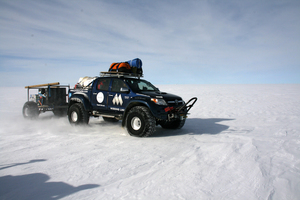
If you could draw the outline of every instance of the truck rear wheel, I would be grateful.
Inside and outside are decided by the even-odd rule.
[[[39,115],[39,109],[36,103],[32,101],[29,101],[25,103],[22,110],[23,116],[24,118],[29,119],[34,119],[38,117]]]
[[[142,137],[146,137],[151,135],[155,130],[156,121],[152,114],[148,108],[143,106],[136,106],[131,109],[128,113],[126,119],[126,127],[129,134],[133,136]]]
[[[78,125],[83,124],[88,124],[89,120],[89,116],[87,111],[85,110],[83,105],[80,103],[76,103],[70,106],[68,113],[68,117],[70,124]]]

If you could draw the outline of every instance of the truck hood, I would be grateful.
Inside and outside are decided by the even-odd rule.
[[[141,91],[138,93],[150,96],[152,98],[163,98],[163,99],[168,101],[169,100],[173,100],[178,99],[176,100],[181,100],[183,99],[179,96],[172,94],[164,92],[158,91]]]

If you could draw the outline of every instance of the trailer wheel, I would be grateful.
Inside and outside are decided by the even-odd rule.
[[[86,111],[81,103],[76,103],[70,106],[68,113],[68,117],[70,124],[77,125],[84,124],[88,124],[89,120],[89,116],[87,111]]]
[[[128,113],[126,117],[126,122],[125,122],[128,133],[132,136],[142,137],[146,137],[151,135],[155,130],[156,121],[152,114],[148,108],[143,106],[136,106],[131,109]]]
[[[184,126],[185,122],[185,118],[184,120],[177,120],[169,122],[167,121],[160,122],[161,127],[165,129],[180,129]]]
[[[22,110],[23,116],[24,118],[29,119],[34,119],[38,117],[40,112],[39,113],[39,109],[36,103],[32,101],[29,101],[25,103]]]

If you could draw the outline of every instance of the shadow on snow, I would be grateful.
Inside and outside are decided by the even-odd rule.
[[[82,190],[90,189],[101,186],[96,184],[87,184],[76,187],[63,182],[49,182],[50,178],[47,174],[39,173],[33,173],[31,174],[21,175],[17,176],[13,176],[9,175],[0,177],[0,181],[1,185],[0,190],[0,199],[26,199],[35,200],[41,199],[45,200],[58,199],[65,197]],[[11,166],[0,168],[3,169],[20,165],[28,164],[36,162],[47,161],[42,159],[40,160],[33,160],[26,163],[22,163],[10,165]]]
[[[163,129],[160,125],[156,126],[156,131],[149,137],[163,137],[181,135],[190,134],[188,135],[205,134],[212,134],[212,135],[221,133],[221,132],[226,130],[230,127],[229,126],[221,124],[218,122],[234,120],[236,119],[222,118],[208,118],[204,119],[198,118],[188,118],[185,123],[185,124],[182,129]],[[95,118],[94,120],[90,120],[89,126],[87,127],[96,125],[105,126],[110,126],[114,125],[120,127],[121,125],[120,121],[118,122],[109,122],[101,120],[102,119]],[[48,120],[53,118],[56,119],[60,119],[60,118],[53,116],[49,115],[51,116],[45,116],[39,119],[42,120]]]
[[[44,159],[36,159],[34,160],[30,160],[29,162],[21,163],[17,163],[9,165],[10,166],[1,167],[0,170],[7,169],[8,168],[17,166],[22,165],[33,163],[38,162],[47,161]]]
[[[159,126],[156,127],[156,132],[151,136],[149,137],[163,137],[181,135],[185,135],[187,134],[192,135],[207,134],[211,134],[213,135],[221,133],[221,132],[226,130],[230,127],[229,126],[221,124],[219,124],[219,122],[231,120],[235,120],[233,119],[219,118],[210,118],[206,119],[194,118],[188,118],[185,123],[185,124],[182,129],[164,129]]]

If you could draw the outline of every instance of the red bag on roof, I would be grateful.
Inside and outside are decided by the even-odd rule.
[[[122,63],[112,63],[109,69],[109,71],[124,72],[129,73],[133,72],[131,70],[131,65],[130,67],[129,63],[125,62],[120,62]]]

